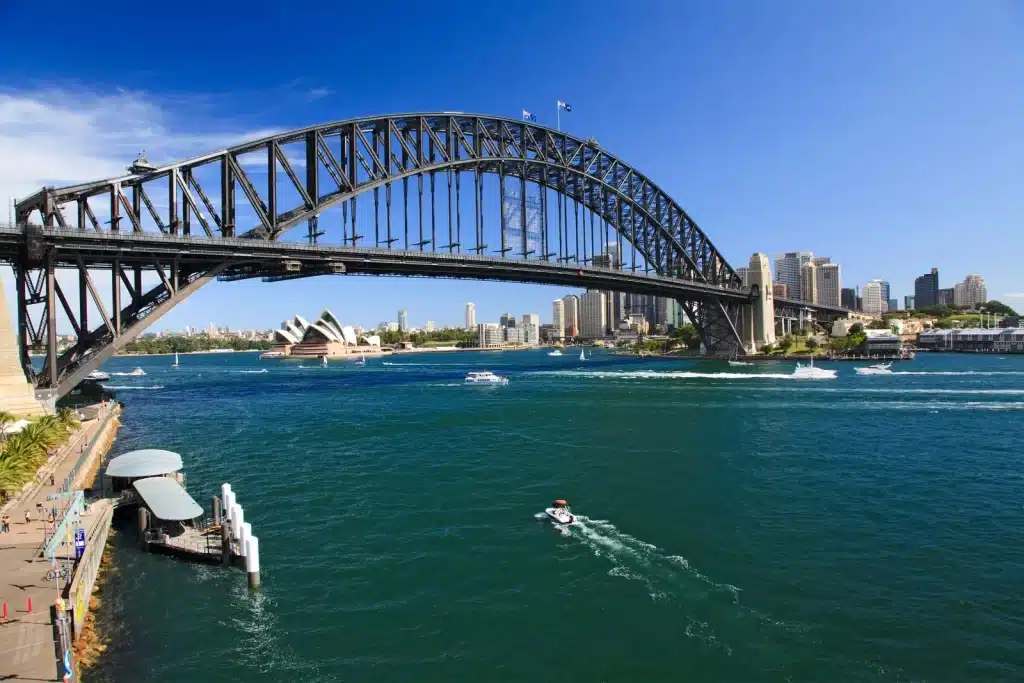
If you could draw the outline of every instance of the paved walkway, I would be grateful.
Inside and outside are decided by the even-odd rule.
[[[41,481],[25,492],[20,498],[10,501],[2,513],[10,516],[11,528],[9,533],[0,534],[0,603],[7,603],[8,617],[6,622],[0,621],[0,681],[56,681],[56,665],[50,607],[58,595],[58,581],[46,581],[45,576],[51,565],[38,555],[48,526],[45,517],[41,520],[36,505],[41,502],[47,504],[47,496],[58,492],[75,467],[84,449],[106,421],[107,413],[102,411],[98,419],[88,421],[62,450],[48,462]],[[82,521],[89,527],[98,520],[96,515],[86,512]],[[28,598],[32,603],[32,613],[27,612]],[[68,549],[62,547],[59,557],[64,557]],[[51,472],[55,484],[49,485]],[[26,511],[31,518],[26,523]]]

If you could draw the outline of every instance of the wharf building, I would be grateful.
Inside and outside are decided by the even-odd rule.
[[[376,335],[357,335],[353,326],[342,325],[329,309],[325,309],[316,321],[309,323],[300,315],[295,315],[293,320],[283,322],[280,329],[274,331],[271,351],[298,358],[339,357],[362,354],[382,354],[380,337]]]
[[[917,344],[920,348],[936,351],[954,351],[984,353],[1024,353],[1024,327],[989,328],[968,328],[960,330],[933,329],[923,331],[919,334]]]

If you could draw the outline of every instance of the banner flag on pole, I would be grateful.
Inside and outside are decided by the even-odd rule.
[[[537,122],[536,116],[523,108],[522,113],[523,120],[526,121]]]
[[[572,108],[570,104],[561,100],[557,100],[557,106],[562,109],[568,112],[572,112]]]

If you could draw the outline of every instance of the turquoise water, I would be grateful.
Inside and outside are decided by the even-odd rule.
[[[1020,458],[1024,441],[1024,357],[922,355],[885,377],[856,376],[851,364],[839,364],[836,380],[792,380],[792,363],[733,369],[721,362],[644,361],[597,354],[587,363],[530,352],[421,355],[369,360],[366,367],[259,360],[252,354],[182,356],[178,371],[167,357],[113,359],[107,371],[147,370],[146,377],[112,377],[127,410],[115,453],[147,446],[182,452],[191,493],[206,504],[223,480],[232,484],[261,544],[264,591],[251,595],[242,572],[195,566],[140,553],[122,533],[98,620],[113,644],[86,682],[355,681],[1003,681],[1024,679],[1024,607],[1018,599],[1024,584]],[[553,498],[568,498],[580,522],[564,530],[536,517]],[[489,369],[512,378],[507,387],[465,387],[461,378],[471,369]]]

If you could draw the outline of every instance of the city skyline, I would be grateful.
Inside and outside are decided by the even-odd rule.
[[[567,97],[574,110],[560,122],[569,133],[594,139],[658,183],[686,209],[735,268],[744,266],[752,253],[798,248],[829,255],[842,265],[842,282],[862,284],[881,276],[893,284],[891,298],[913,295],[913,279],[932,266],[944,273],[983,273],[990,297],[1018,307],[1024,300],[1024,281],[1011,255],[1024,249],[1024,200],[1017,160],[1024,155],[1024,140],[1017,134],[1024,98],[1015,71],[1024,51],[1013,4],[949,2],[894,7],[883,19],[869,7],[817,7],[816,32],[797,30],[809,16],[798,4],[737,14],[712,5],[661,6],[650,15],[614,8],[596,14],[571,1],[551,10],[558,17],[584,16],[593,40],[615,41],[651,67],[638,73],[611,54],[598,54],[578,65],[572,86],[550,67],[526,9],[504,12],[491,35],[469,35],[450,54],[485,76],[505,67],[504,88],[470,77],[453,91],[448,70],[436,64],[420,70],[412,86],[399,69],[347,73],[343,85],[335,85],[337,53],[312,64],[286,54],[271,68],[224,83],[203,59],[154,55],[146,72],[109,69],[123,57],[114,45],[95,47],[92,61],[70,62],[59,48],[36,54],[28,34],[14,34],[0,48],[5,87],[0,97],[0,157],[22,161],[0,170],[0,198],[26,197],[45,184],[62,185],[120,174],[143,148],[154,162],[181,159],[275,131],[375,112],[453,110],[491,113],[518,119],[524,107],[538,114],[538,124],[554,126],[554,113],[540,104]],[[457,324],[454,313],[469,290],[482,310],[545,310],[563,288],[501,283],[326,277],[300,281],[212,283],[156,323],[152,329],[177,329],[218,319],[235,328],[289,315],[293,301],[345,302],[351,318],[370,322],[403,305],[440,324]],[[642,98],[608,104],[604,82],[626,78],[638,89],[655,90],[683,69],[686,92],[665,92],[655,107]],[[104,30],[98,14],[70,9],[50,40],[69,46],[80,31]],[[427,46],[425,31],[405,28],[388,42],[387,66],[403,64],[413,50]],[[659,47],[681,39],[679,31],[710,68],[695,68]],[[477,56],[491,53],[496,39],[513,40],[523,48],[482,68]],[[379,48],[379,37],[361,34],[352,38],[363,51]],[[349,20],[372,21],[372,8],[354,7]],[[9,269],[2,269],[10,306],[15,290]],[[721,42],[707,26],[728,30],[735,40]],[[970,100],[948,99],[955,88],[970,88]],[[432,25],[436,19],[426,12],[407,25]],[[26,9],[4,9],[13,26]],[[748,107],[752,92],[759,99],[756,113]],[[226,55],[214,56],[215,64],[232,64]],[[964,226],[970,226],[972,239],[962,240]]]

